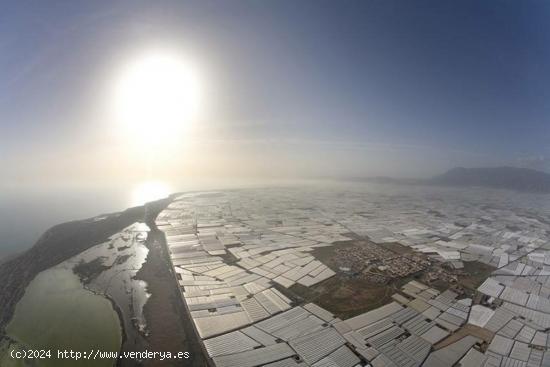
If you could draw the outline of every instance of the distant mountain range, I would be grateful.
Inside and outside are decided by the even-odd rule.
[[[445,173],[428,179],[402,179],[386,177],[377,177],[366,179],[366,181],[384,183],[408,184],[417,185],[432,185],[462,187],[484,187],[515,190],[515,191],[537,193],[550,193],[550,174],[532,169],[512,167],[502,167],[476,168],[466,168],[460,167],[451,169]]]

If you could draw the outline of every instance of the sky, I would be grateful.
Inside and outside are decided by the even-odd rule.
[[[0,160],[2,167],[1,187],[62,187],[67,186],[120,187],[151,178],[175,183],[204,179],[254,179],[380,176],[421,177],[437,174],[453,167],[509,165],[549,170],[550,54],[550,2],[540,1],[366,1],[130,1],[3,1],[0,17]],[[181,135],[173,136],[177,144],[147,146],[147,141],[136,141],[133,134],[117,133],[104,107],[118,74],[142,54],[162,47],[183,54],[194,66],[201,84],[201,110]]]

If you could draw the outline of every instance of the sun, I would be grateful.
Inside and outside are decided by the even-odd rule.
[[[167,143],[178,140],[197,116],[201,103],[202,92],[198,74],[195,67],[184,56],[177,52],[162,50],[155,50],[138,55],[125,65],[115,79],[113,93],[111,97],[112,113],[118,130],[127,138],[134,139],[139,143]]]

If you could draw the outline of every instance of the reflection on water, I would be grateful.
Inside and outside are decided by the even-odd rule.
[[[132,192],[132,197],[131,201],[133,206],[137,206],[145,204],[145,203],[168,197],[171,193],[171,188],[167,184],[160,181],[148,181],[140,184],[135,187]]]
[[[243,188],[257,186],[289,184],[285,181],[255,181],[248,179],[225,179],[218,178],[206,179],[198,177],[186,177],[180,181],[144,183],[133,187],[128,183],[105,186],[92,185],[87,187],[53,187],[37,183],[37,187],[0,188],[0,232],[2,236],[0,243],[0,260],[6,256],[25,251],[33,245],[42,233],[52,226],[67,221],[90,218],[100,214],[124,210],[126,208],[164,197],[174,192],[231,188]]]
[[[148,227],[144,224],[134,224],[112,237],[112,241],[93,247],[70,260],[74,267],[80,264],[92,264],[96,261],[95,269],[92,265],[87,273],[89,277],[86,282],[86,287],[96,293],[105,295],[112,299],[118,307],[118,311],[122,314],[128,339],[138,336],[133,331],[145,332],[146,324],[143,315],[143,308],[149,296],[146,290],[147,284],[140,280],[135,279],[136,274],[141,268],[147,257],[148,250],[144,243]]]
[[[143,308],[149,297],[146,283],[134,278],[147,258],[148,250],[144,243],[147,237],[148,226],[136,223],[113,236],[108,242],[97,245],[58,265],[39,274],[26,289],[24,297],[18,303],[15,314],[7,329],[7,335],[16,342],[0,345],[0,367],[36,366],[40,367],[75,366],[75,361],[68,360],[46,359],[29,364],[12,360],[9,356],[9,350],[26,347],[40,349],[87,351],[94,349],[105,351],[120,351],[123,331],[125,335],[124,344],[132,346],[124,350],[139,350],[143,345],[147,327],[143,313]],[[104,360],[78,361],[78,366],[113,366],[116,361]],[[122,322],[124,329],[120,328]]]

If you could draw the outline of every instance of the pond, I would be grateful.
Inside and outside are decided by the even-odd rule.
[[[92,348],[108,351],[119,351],[122,337],[119,318],[110,301],[85,289],[79,279],[72,270],[72,264],[66,262],[40,273],[28,286],[23,297],[18,304],[13,318],[7,328],[7,335],[17,343],[6,348],[4,358],[0,357],[0,365],[53,367],[74,366],[75,360],[46,359],[32,362],[12,361],[8,351],[13,348],[52,349],[52,357],[56,357],[58,350],[88,351]],[[78,366],[114,366],[115,360],[92,360],[88,361],[80,360]]]
[[[11,359],[10,350],[26,348],[35,349],[51,349],[53,357],[57,357],[57,350],[71,350],[81,352],[93,350],[119,352],[124,338],[125,350],[130,350],[130,346],[138,350],[144,346],[147,327],[143,313],[143,308],[149,296],[146,283],[134,277],[146,260],[148,250],[144,243],[149,229],[143,224],[136,223],[113,236],[109,241],[95,246],[60,264],[38,274],[28,286],[23,297],[17,305],[14,316],[6,330],[7,335],[12,341],[0,343],[0,366],[7,367],[36,366],[40,367],[61,366],[114,366],[115,360],[67,360],[50,359],[21,361]]]

